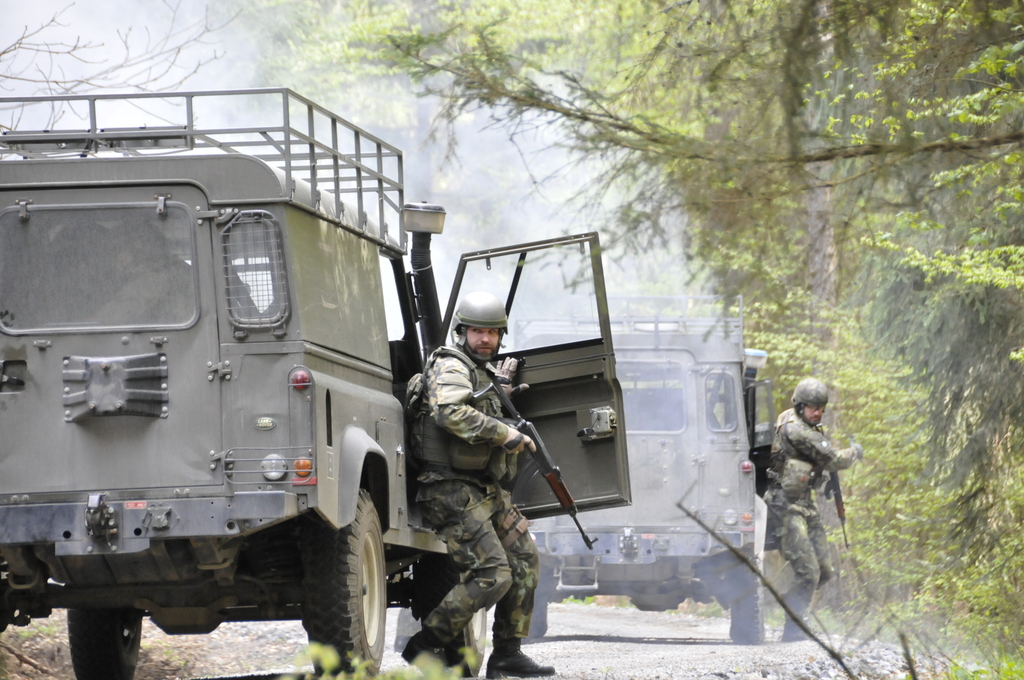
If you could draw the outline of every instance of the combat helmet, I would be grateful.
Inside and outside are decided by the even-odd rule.
[[[498,329],[503,332],[507,331],[508,318],[503,303],[495,296],[486,292],[477,291],[469,293],[462,298],[456,311],[456,331],[461,327],[490,328]]]
[[[487,361],[490,357],[482,357],[473,352],[467,343],[466,328],[498,329],[501,335],[507,332],[508,318],[503,304],[499,298],[487,292],[478,291],[466,294],[460,301],[455,313],[455,319],[452,330],[456,337],[456,344],[474,359],[478,361]]]
[[[828,402],[828,390],[824,383],[815,378],[805,378],[799,382],[794,391],[792,397],[792,402],[795,407],[803,405],[810,405],[816,407],[824,408]]]

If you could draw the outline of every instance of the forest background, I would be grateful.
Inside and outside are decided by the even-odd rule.
[[[436,103],[435,132],[449,142],[448,161],[473,155],[473,139],[457,126],[480,119],[527,147],[540,136],[567,155],[563,172],[586,177],[578,194],[564,197],[571,228],[597,219],[610,257],[645,274],[618,277],[616,294],[664,294],[687,290],[745,296],[747,346],[766,349],[781,409],[797,379],[813,373],[833,388],[832,426],[840,438],[854,432],[867,451],[866,462],[846,476],[851,550],[843,557],[846,622],[906,631],[928,644],[1020,658],[1024,635],[1024,476],[1022,287],[1024,283],[1024,181],[1020,142],[1024,140],[1024,6],[1016,2],[868,0],[685,0],[681,2],[590,0],[466,0],[462,2],[266,0],[241,20],[257,21],[272,44],[263,77],[350,106],[370,87],[393,95],[373,98],[378,120],[417,111],[396,104],[414,90]],[[486,215],[476,215],[480,230],[502,230]],[[653,252],[668,253],[652,266],[641,256]]]
[[[616,295],[708,293],[745,296],[746,346],[768,350],[780,410],[798,379],[813,374],[831,387],[830,426],[841,441],[854,432],[867,451],[865,461],[844,476],[851,549],[843,554],[843,606],[834,608],[847,630],[863,635],[906,632],[925,647],[976,653],[997,662],[1024,657],[1024,472],[1024,297],[1024,5],[1013,0],[683,0],[679,2],[593,0],[232,0],[217,9],[228,55],[245,53],[245,69],[234,69],[234,85],[285,85],[324,104],[422,159],[410,166],[408,199],[442,203],[470,228],[456,231],[453,251],[549,235],[552,223],[565,232],[600,229]],[[89,84],[57,87],[43,77],[42,88],[89,90]],[[0,80],[14,73],[2,52]]]

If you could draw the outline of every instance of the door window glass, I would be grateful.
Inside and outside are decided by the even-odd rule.
[[[13,334],[43,331],[187,326],[197,318],[195,255],[192,220],[184,206],[168,203],[161,214],[154,205],[41,207],[30,209],[24,219],[17,208],[0,212],[0,330]]]
[[[617,375],[623,392],[626,421],[630,432],[649,432],[680,431],[685,428],[684,371],[682,365],[650,362],[622,362],[617,364]]]
[[[736,401],[733,377],[725,373],[712,373],[705,379],[706,417],[708,427],[711,431],[724,432],[735,430],[737,425]]]
[[[222,241],[229,315],[234,325],[243,328],[260,328],[277,326],[284,321],[288,312],[288,297],[279,229],[276,221],[270,213],[263,211],[245,211],[236,216],[222,233]]]
[[[510,307],[509,333],[505,338],[503,352],[536,348],[601,338],[601,333],[589,241],[580,241],[559,245],[505,252],[467,261],[460,287],[460,296],[475,291],[484,291],[496,295]]]

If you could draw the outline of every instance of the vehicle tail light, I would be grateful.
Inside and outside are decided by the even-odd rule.
[[[261,463],[261,468],[264,478],[269,481],[279,481],[283,479],[287,472],[287,463],[281,455],[273,453],[266,456]]]
[[[290,386],[298,390],[303,390],[312,385],[312,378],[308,370],[304,368],[296,368],[289,374],[289,382]]]
[[[300,477],[308,477],[312,472],[312,460],[307,458],[300,458],[294,461],[294,466],[295,474]]]
[[[749,524],[753,523],[754,519],[754,515],[751,513],[745,513],[741,515],[741,520],[743,524]]]
[[[740,466],[740,470],[745,473],[751,473],[754,469],[754,464],[748,460],[744,460]]]

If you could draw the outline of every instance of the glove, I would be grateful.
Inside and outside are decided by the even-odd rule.
[[[859,461],[864,458],[864,451],[863,446],[858,443],[854,442],[851,445],[851,449],[853,449],[855,453],[855,459]]]
[[[507,357],[497,367],[495,372],[496,376],[496,381],[510,398],[529,388],[529,384],[521,384],[513,387],[512,383],[518,367],[518,362],[515,358]]]
[[[532,451],[536,451],[536,445],[530,437],[509,426],[509,432],[505,440],[502,445],[508,452],[515,453],[521,452],[524,448],[528,448]]]

